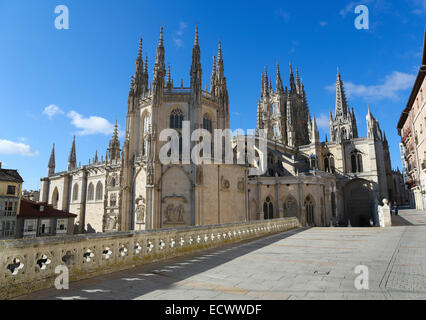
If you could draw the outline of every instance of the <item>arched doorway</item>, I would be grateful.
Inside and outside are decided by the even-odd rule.
[[[366,227],[370,226],[370,221],[373,217],[373,194],[371,186],[371,183],[366,180],[362,179],[356,179],[347,183],[344,189],[346,218],[350,221],[351,226],[356,227]]]
[[[310,195],[305,198],[304,204],[306,212],[306,221],[308,226],[313,226],[315,225],[314,214],[314,206],[315,208],[314,202],[312,196],[311,197]]]
[[[273,219],[273,205],[271,201],[270,197],[267,197],[264,203],[263,209],[264,215],[264,220]]]

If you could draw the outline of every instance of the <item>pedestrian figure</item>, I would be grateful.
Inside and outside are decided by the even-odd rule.
[[[397,202],[394,202],[393,205],[394,214],[397,215],[398,215],[398,207]]]

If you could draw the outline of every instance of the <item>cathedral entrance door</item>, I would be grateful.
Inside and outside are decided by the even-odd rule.
[[[370,220],[372,217],[373,210],[372,201],[373,198],[371,189],[369,187],[369,182],[361,180],[350,182],[345,188],[345,197],[347,213],[347,216],[350,221],[351,226],[356,227],[366,227],[370,226]]]

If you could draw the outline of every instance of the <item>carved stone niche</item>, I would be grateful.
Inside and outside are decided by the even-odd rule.
[[[185,197],[181,196],[168,196],[162,199],[164,203],[166,199],[169,200],[176,200],[172,202],[168,201],[167,200],[168,204],[164,206],[164,218],[163,223],[166,225],[186,225],[185,218],[186,214],[185,207],[182,203],[187,203]]]
[[[110,213],[105,215],[105,232],[116,232],[118,229],[118,216]]]
[[[143,196],[139,196],[136,200],[136,204],[135,215],[136,224],[145,224],[146,201],[145,198]]]
[[[225,178],[223,175],[221,178],[221,189],[224,190],[229,190],[230,188],[230,184],[229,180],[225,179]]]

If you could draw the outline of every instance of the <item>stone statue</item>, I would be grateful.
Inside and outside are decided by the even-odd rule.
[[[166,208],[165,213],[165,219],[166,217],[165,223],[169,223],[172,222],[172,218],[174,211],[174,206],[173,204],[169,204]]]
[[[378,212],[380,227],[388,227],[392,226],[390,211],[389,203],[388,199],[383,199],[383,206],[378,205]]]
[[[137,206],[135,211],[136,215],[136,219],[137,223],[145,224],[145,200],[143,197],[139,197],[136,202]]]
[[[181,204],[176,210],[177,214],[178,217],[177,222],[184,222],[183,216],[184,214],[184,208]]]

